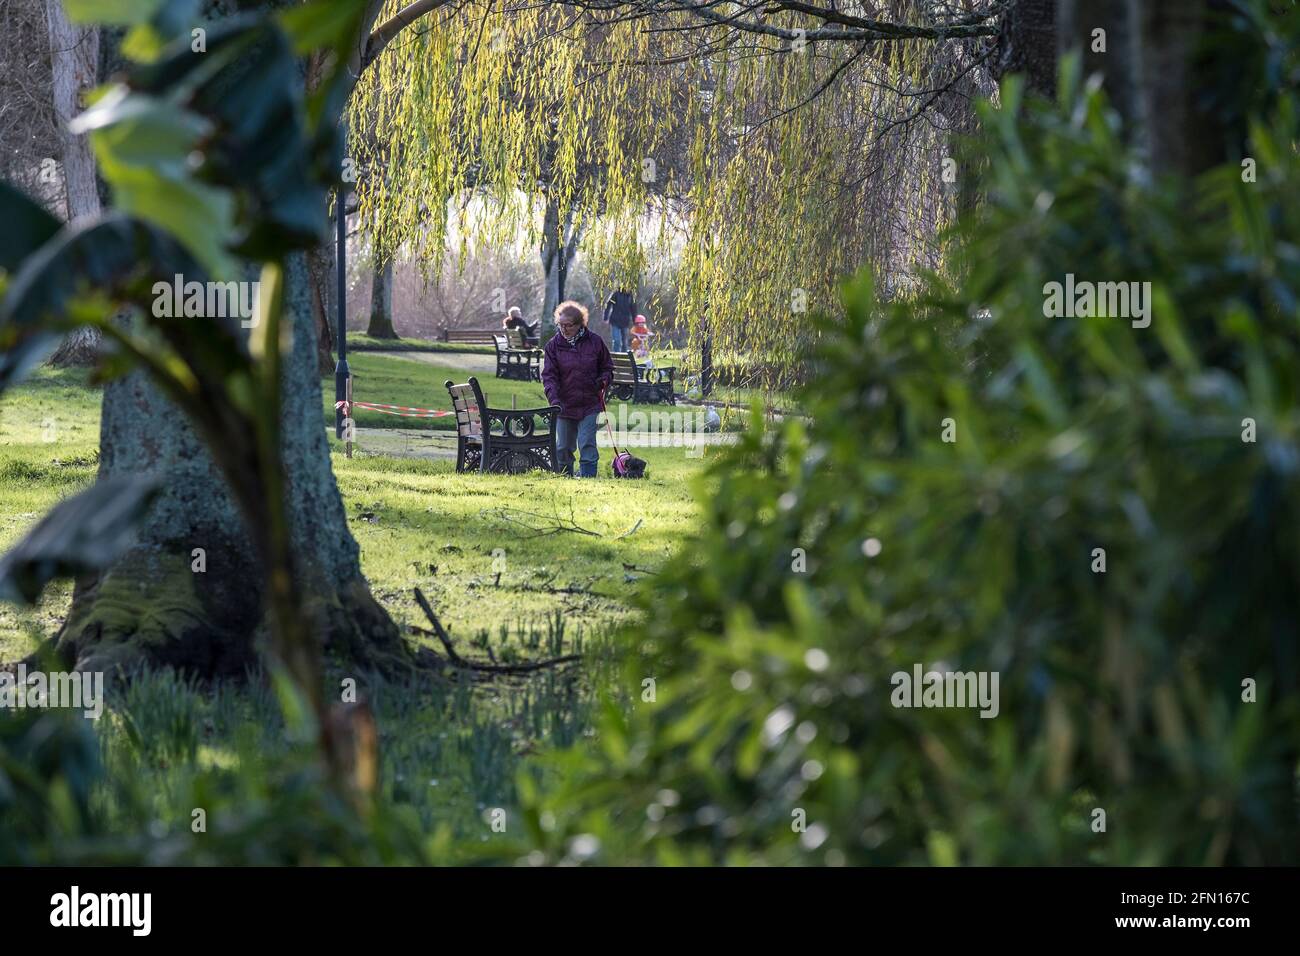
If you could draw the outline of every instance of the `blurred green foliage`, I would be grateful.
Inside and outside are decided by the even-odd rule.
[[[532,799],[535,838],[543,854],[609,863],[1010,864],[1247,864],[1300,862],[1296,793],[1300,750],[1300,587],[1300,171],[1295,93],[1251,126],[1252,183],[1235,162],[1194,182],[1151,175],[1125,147],[1103,94],[1065,69],[1058,104],[1023,103],[1015,80],[1003,87],[1000,109],[984,109],[987,200],[958,231],[955,278],[932,277],[917,300],[881,302],[865,276],[847,287],[848,321],[825,329],[820,371],[807,399],[813,421],[765,431],[758,416],[742,445],[717,466],[704,529],[649,594],[646,643],[626,676],[631,712],[612,706],[600,730],[600,752],[559,755],[572,785]],[[890,704],[892,673],[935,669],[1000,673],[1000,715],[982,720],[974,709],[901,709]],[[1151,282],[1153,323],[1145,329],[1121,317],[1046,318],[1044,286],[1069,272],[1081,280]],[[654,703],[638,694],[645,678],[656,680]],[[1105,548],[1106,572],[1094,571],[1094,548]]]
[[[609,685],[616,677],[615,649],[602,637],[584,645],[585,675],[547,671],[504,687],[477,688],[473,682],[437,680],[386,681],[375,675],[356,675],[378,724],[380,762],[378,792],[363,813],[329,786],[311,748],[292,738],[275,692],[267,682],[203,684],[166,670],[106,677],[107,705],[101,719],[92,723],[75,710],[0,711],[0,865],[62,864],[181,865],[380,865],[446,863],[500,858],[496,844],[507,837],[492,828],[493,812],[500,809],[511,833],[520,827],[517,776],[543,742],[570,747],[590,732],[594,695],[583,681]],[[553,635],[531,628],[519,636],[536,651]]]

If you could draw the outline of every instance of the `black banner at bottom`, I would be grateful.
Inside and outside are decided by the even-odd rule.
[[[76,933],[129,944],[147,939],[207,943],[244,942],[274,928],[301,943],[372,942],[377,928],[386,935],[478,927],[494,936],[530,937],[566,926],[565,935],[639,926],[649,933],[689,929],[693,938],[719,936],[732,943],[749,938],[770,942],[769,933],[801,924],[817,933],[844,932],[877,940],[922,933],[927,942],[968,938],[974,926],[987,938],[1015,939],[1114,937],[1233,940],[1241,934],[1285,932],[1295,922],[1296,870],[1093,869],[565,869],[542,873],[536,869],[36,869],[0,869],[0,885],[8,932],[19,937]]]

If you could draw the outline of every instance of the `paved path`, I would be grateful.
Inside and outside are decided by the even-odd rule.
[[[475,373],[488,373],[495,374],[496,364],[495,356],[491,354],[463,353],[459,352],[417,352],[395,351],[367,351],[360,354],[371,354],[391,358],[398,358]]]
[[[368,454],[418,458],[434,460],[454,459],[456,455],[456,435],[450,431],[438,431],[358,427],[356,431],[357,439],[355,447],[361,452]],[[694,448],[698,441],[706,445],[733,445],[739,436],[734,433],[713,433],[689,436]],[[663,435],[652,447],[668,447],[683,448],[683,434]],[[602,430],[598,435],[598,448],[610,448],[609,434]],[[634,444],[630,449],[635,453],[637,448]],[[328,433],[333,434],[333,428],[327,428]]]

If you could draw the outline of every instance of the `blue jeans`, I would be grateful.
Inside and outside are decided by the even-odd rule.
[[[630,347],[628,329],[611,324],[611,343],[610,352],[621,352],[628,351]]]
[[[574,452],[576,446],[580,451],[579,477],[597,477],[598,452],[596,435],[598,413],[592,413],[581,419],[558,418],[556,428],[557,448],[561,472],[572,477],[574,468]]]

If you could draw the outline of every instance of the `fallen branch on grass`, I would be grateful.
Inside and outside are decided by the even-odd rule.
[[[579,654],[570,654],[535,662],[520,664],[485,664],[464,659],[454,649],[450,637],[431,607],[425,596],[419,588],[414,588],[414,594],[420,608],[433,626],[432,632],[423,628],[412,626],[412,630],[421,634],[437,637],[442,644],[450,663],[457,668],[486,673],[509,674],[520,674],[533,672],[556,666],[582,660]]]
[[[557,514],[545,515],[513,508],[485,509],[481,514],[488,517],[495,517],[530,532],[522,537],[530,538],[565,532],[570,532],[599,537],[603,536],[598,532],[578,526],[571,513],[567,520]],[[539,519],[544,524],[538,525],[527,522],[523,518]]]
[[[558,587],[553,584],[558,575],[557,571],[551,571],[543,578],[536,580],[526,580],[514,586],[515,590],[533,593],[584,595],[600,598],[606,597],[591,590],[591,586],[601,579],[600,575],[593,576],[587,579],[586,584],[572,583],[564,587]]]

